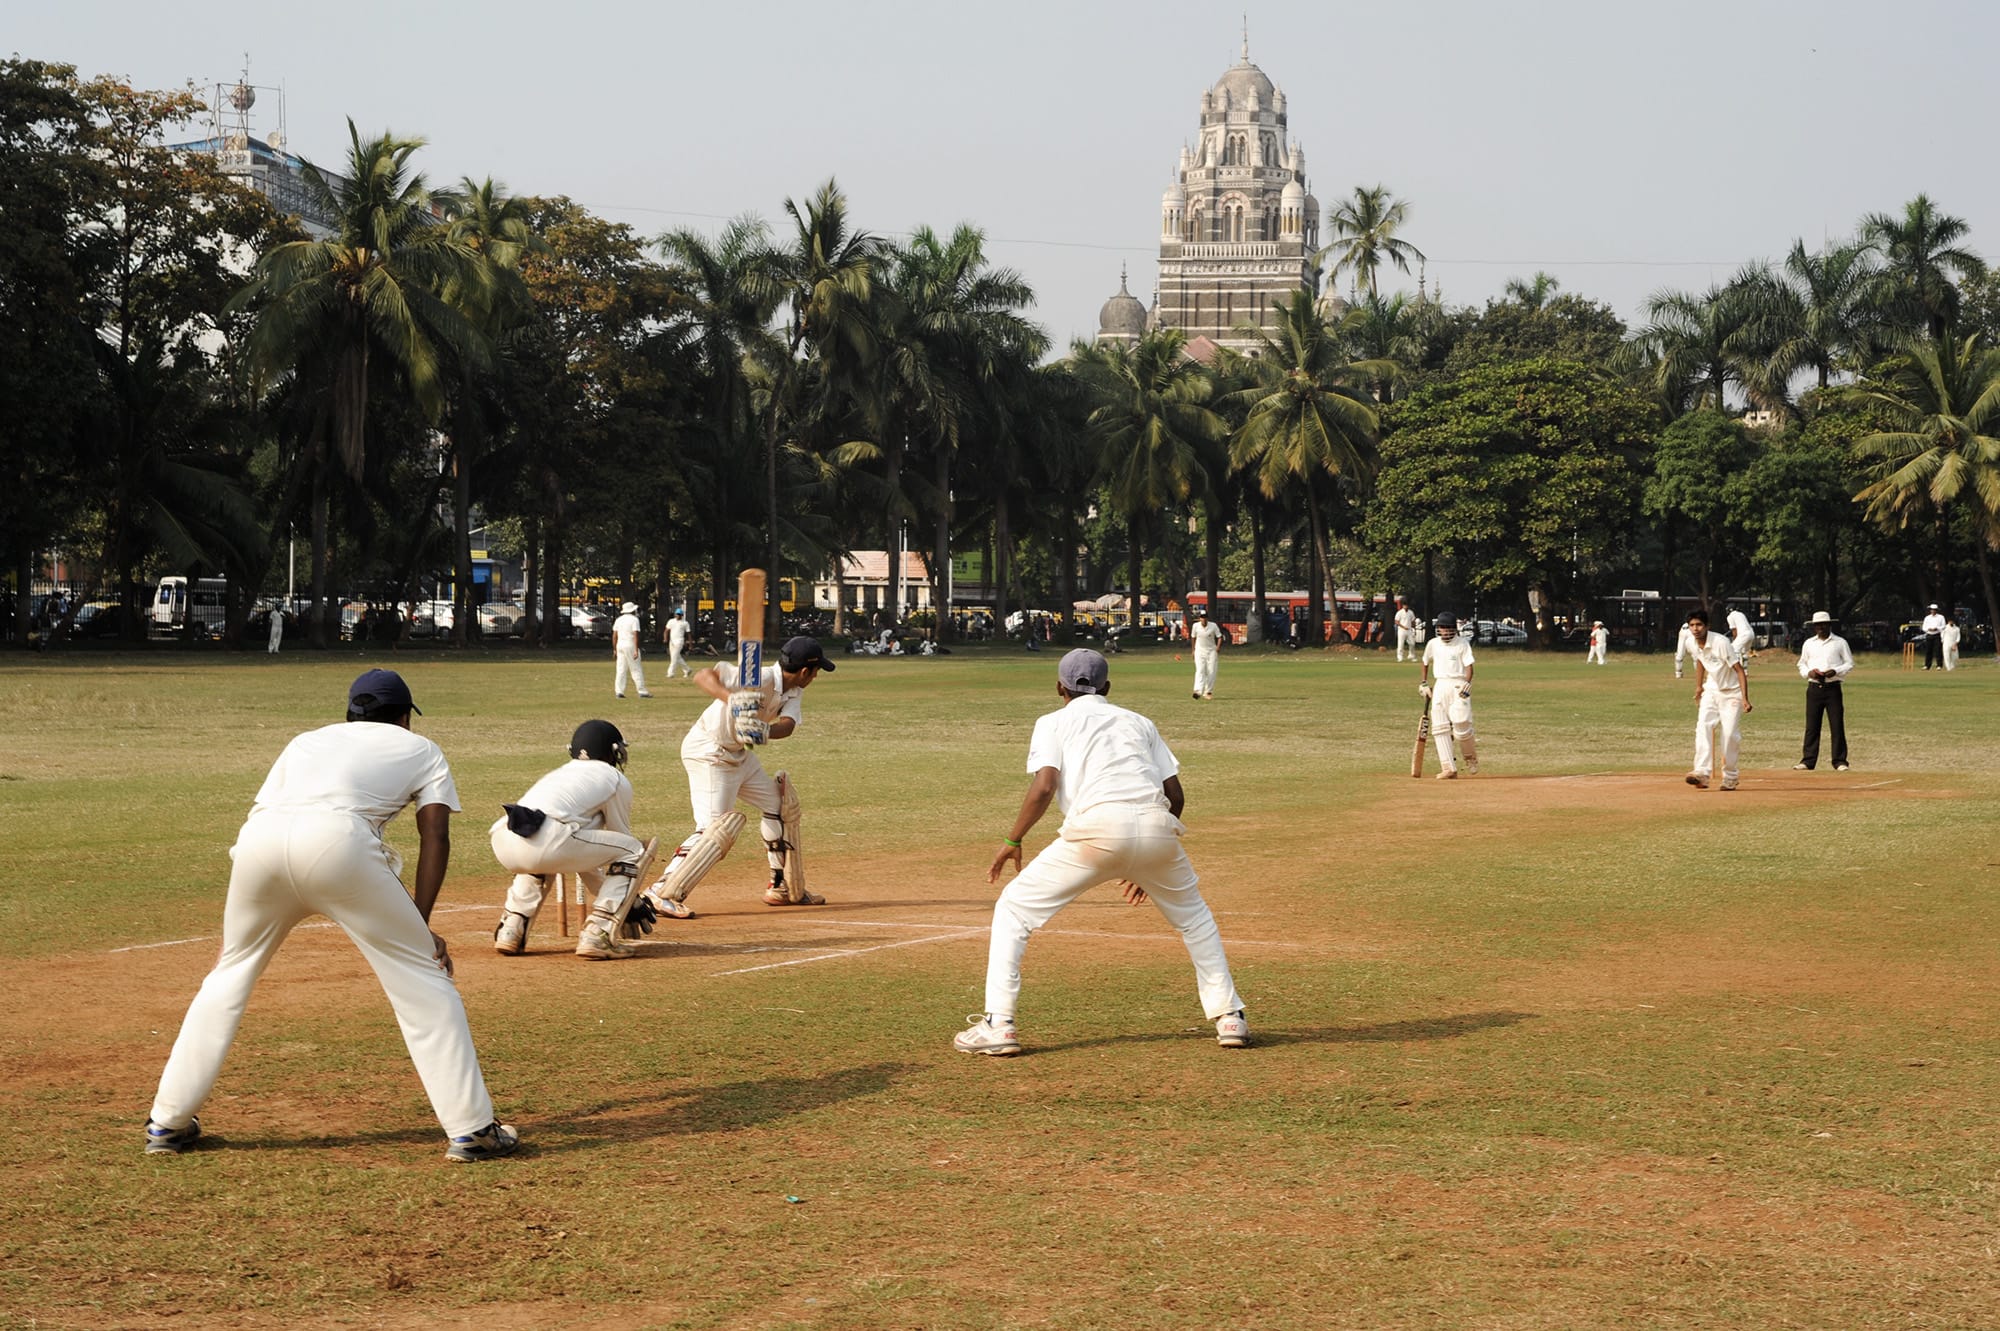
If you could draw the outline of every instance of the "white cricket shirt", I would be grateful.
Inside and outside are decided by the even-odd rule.
[[[687,733],[681,748],[682,759],[732,762],[740,759],[747,750],[736,740],[728,703],[720,698],[711,702]],[[782,668],[769,664],[762,670],[760,713],[768,722],[788,717],[797,725],[802,723],[802,688],[784,688]],[[722,661],[714,667],[722,687],[732,690],[736,689],[737,667],[733,661]]]
[[[1735,644],[1729,637],[1712,630],[1706,634],[1705,641],[1697,641],[1690,631],[1689,650],[1693,660],[1701,666],[1706,673],[1704,688],[1724,694],[1736,694],[1742,692],[1742,680],[1737,669],[1741,662],[1741,656]]]
[[[1056,800],[1068,823],[1082,820],[1092,809],[1109,804],[1168,808],[1162,783],[1178,774],[1178,762],[1149,718],[1112,704],[1096,694],[1075,695],[1061,709],[1038,718],[1029,745],[1027,771],[1031,776],[1050,766],[1058,772]]]
[[[1810,678],[1810,671],[1832,671],[1838,680],[1852,670],[1854,663],[1850,648],[1843,638],[1836,634],[1829,634],[1823,641],[1816,634],[1805,639],[1800,648],[1798,668],[1802,678]]]
[[[1201,655],[1218,655],[1222,628],[1213,621],[1203,623],[1197,623],[1190,631],[1189,636],[1195,652]]]
[[[453,777],[441,749],[433,742],[398,725],[378,722],[341,722],[302,734],[289,743],[277,759],[256,796],[251,816],[266,812],[344,813],[364,819],[379,837],[383,826],[407,805],[441,804],[454,811],[460,807]]]
[[[1430,666],[1433,678],[1438,682],[1465,681],[1468,669],[1476,664],[1471,642],[1465,635],[1459,634],[1448,640],[1434,636],[1426,644],[1422,660]]]
[[[574,759],[541,777],[516,803],[540,811],[552,818],[585,828],[609,830],[629,834],[634,790],[627,776],[611,763],[593,759]]]
[[[614,647],[617,652],[635,652],[639,650],[640,622],[636,615],[627,613],[619,616],[614,620],[613,629]]]
[[[685,644],[689,631],[689,626],[684,618],[675,618],[670,620],[667,626],[667,632],[670,647],[679,651]]]

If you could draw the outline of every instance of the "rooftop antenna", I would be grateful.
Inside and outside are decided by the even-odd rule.
[[[1246,64],[1249,63],[1248,48],[1248,33],[1247,10],[1243,15],[1242,62]]]

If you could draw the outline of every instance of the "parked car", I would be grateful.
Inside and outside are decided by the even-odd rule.
[[[525,618],[525,607],[517,604],[496,602],[488,602],[480,605],[477,610],[479,630],[482,634],[490,636],[516,636],[522,632],[522,624]]]
[[[1753,621],[1752,626],[1754,649],[1789,650],[1792,644],[1791,632],[1787,623],[1780,621]]]
[[[72,627],[72,636],[81,639],[106,639],[121,637],[125,624],[135,619],[122,606],[114,602],[90,602],[79,608]]]
[[[1487,620],[1478,620],[1473,623],[1473,641],[1475,645],[1498,646],[1527,646],[1529,634],[1523,628],[1502,622]]]
[[[612,635],[613,616],[604,606],[592,603],[568,607],[568,623],[571,634],[576,637],[609,639]]]

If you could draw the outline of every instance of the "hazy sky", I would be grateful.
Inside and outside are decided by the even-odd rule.
[[[1383,184],[1413,205],[1406,236],[1424,251],[1449,303],[1476,303],[1539,268],[1633,320],[1651,291],[1723,282],[1740,263],[1850,234],[1863,213],[1896,209],[1920,190],[1971,223],[1974,248],[2000,255],[2000,174],[1991,169],[1991,61],[2000,32],[2000,6],[1985,0],[1666,0],[1441,0],[1196,3],[1018,0],[1008,3],[605,3],[601,0],[185,6],[71,0],[11,6],[0,48],[158,87],[235,81],[248,52],[252,83],[284,87],[293,150],[337,161],[350,115],[365,132],[390,129],[430,140],[418,161],[436,182],[493,175],[515,193],[563,193],[648,235],[750,212],[782,221],[782,204],[837,176],[859,225],[884,234],[971,221],[986,230],[993,259],[1020,270],[1039,294],[1038,316],[1058,343],[1095,333],[1097,310],[1129,263],[1133,293],[1151,304],[1160,194],[1197,125],[1199,96],[1238,56],[1247,9],[1251,58],[1288,94],[1291,135],[1305,145],[1313,188],[1324,206],[1358,185]],[[267,96],[252,117],[257,133],[275,128],[276,100]]]

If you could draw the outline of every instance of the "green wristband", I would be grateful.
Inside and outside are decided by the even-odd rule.
[[[1017,849],[1022,847],[1023,842],[1002,836],[1003,843],[1009,846]]]

